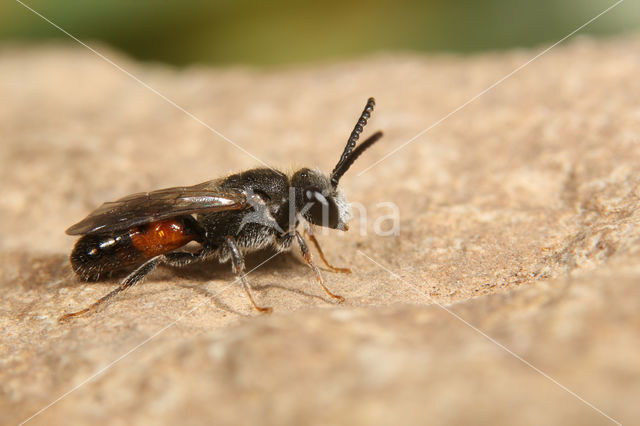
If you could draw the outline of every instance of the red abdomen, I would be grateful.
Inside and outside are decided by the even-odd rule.
[[[129,233],[134,248],[140,252],[147,259],[176,249],[194,240],[197,236],[187,230],[184,222],[179,219],[172,219],[163,221],[151,223],[131,229]]]

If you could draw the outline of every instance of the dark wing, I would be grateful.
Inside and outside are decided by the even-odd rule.
[[[239,191],[219,188],[218,181],[214,180],[187,187],[177,187],[162,189],[153,192],[133,194],[113,202],[107,202],[103,204],[83,220],[66,230],[67,235],[77,235],[108,232],[127,229],[142,224],[184,215],[242,209],[247,205],[246,195]]]

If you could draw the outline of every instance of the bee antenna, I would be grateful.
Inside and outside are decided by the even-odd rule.
[[[372,135],[360,144],[342,164],[339,169],[337,167],[332,173],[331,177],[331,181],[333,188],[337,187],[338,182],[341,177],[350,167],[361,154],[372,145],[380,139],[383,135],[383,131],[378,131]]]
[[[349,138],[339,161],[332,172],[330,176],[332,186],[336,188],[340,178],[348,169],[355,159],[350,160],[350,155],[354,148],[359,137],[367,123],[367,120],[370,118],[375,106],[375,99],[371,96],[367,102],[364,109],[353,130]],[[380,138],[383,135],[381,134],[366,147],[368,147]],[[365,141],[368,142],[374,137],[372,136]],[[358,157],[360,154],[365,148],[358,153]]]

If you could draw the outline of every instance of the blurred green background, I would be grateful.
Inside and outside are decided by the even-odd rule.
[[[442,51],[469,52],[550,44],[558,40],[613,4],[616,0],[432,0],[422,1],[412,0],[326,1],[318,2],[283,0],[256,2],[245,0],[200,1],[196,0],[112,0],[106,1],[84,0],[23,0],[26,4],[78,38],[89,43],[99,41],[120,49],[139,59],[183,65],[194,63],[272,65],[334,60],[381,51],[414,51],[425,52]],[[69,40],[67,36],[14,0],[5,0],[0,5],[0,41],[40,41],[50,39]],[[640,30],[640,0],[627,0],[579,33],[601,36],[618,34]]]

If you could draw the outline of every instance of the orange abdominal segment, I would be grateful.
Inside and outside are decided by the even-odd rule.
[[[172,251],[196,239],[197,236],[186,229],[183,221],[176,219],[154,222],[133,228],[129,232],[130,237],[135,248],[147,258],[149,258]]]

